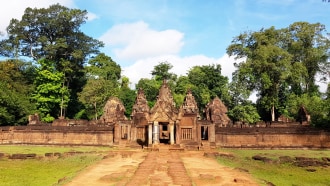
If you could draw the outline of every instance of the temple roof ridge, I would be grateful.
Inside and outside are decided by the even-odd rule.
[[[159,94],[158,94],[156,102],[154,106],[150,111],[152,121],[153,120],[169,120],[174,121],[176,120],[178,111],[177,110],[175,106],[175,103],[170,89],[166,81],[167,80],[164,80],[162,86],[160,87]]]

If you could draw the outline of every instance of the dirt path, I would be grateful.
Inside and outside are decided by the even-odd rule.
[[[224,166],[220,164],[213,158],[205,157],[203,152],[189,152],[187,153],[181,153],[181,157],[188,172],[188,173],[192,179],[193,183],[198,186],[203,186],[216,185],[227,186],[238,185],[236,186],[258,185],[247,173],[228,167]]]
[[[257,185],[248,174],[221,165],[213,158],[208,158],[203,156],[204,152],[197,152],[193,151],[189,152],[171,152],[167,150],[162,150],[160,151],[145,152],[139,151],[130,151],[114,152],[97,164],[90,167],[82,172],[69,183],[65,186],[83,186],[87,185],[100,186],[106,185],[131,186],[135,185],[170,186],[177,186],[179,185],[186,186],[197,185],[195,186],[214,185]]]

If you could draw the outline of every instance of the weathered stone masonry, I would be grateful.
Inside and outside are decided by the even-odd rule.
[[[104,113],[98,121],[68,120],[60,119],[53,122],[52,125],[46,125],[34,120],[39,117],[36,115],[30,118],[30,122],[29,126],[0,127],[0,144],[34,144],[57,145],[104,145],[108,146],[119,145],[134,147],[151,147],[156,146],[161,143],[187,149],[199,149],[221,147],[244,148],[330,148],[330,132],[328,131],[315,129],[300,123],[291,124],[289,123],[284,124],[258,125],[254,127],[234,126],[230,125],[230,120],[226,114],[228,110],[218,97],[214,98],[205,108],[205,120],[200,120],[198,107],[194,97],[190,91],[187,92],[182,105],[178,108],[176,107],[170,90],[165,80],[161,87],[155,105],[150,109],[143,90],[139,89],[130,120],[124,116],[125,109],[123,104],[118,98],[112,97],[108,100],[104,108]]]

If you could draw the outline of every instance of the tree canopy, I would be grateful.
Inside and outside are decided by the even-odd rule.
[[[328,52],[330,48],[328,36],[327,38],[324,25],[318,23],[312,24],[305,22],[296,22],[286,28],[280,29],[273,27],[254,32],[246,32],[236,37],[227,49],[229,55],[234,56],[238,59],[246,59],[242,63],[236,64],[237,68],[233,78],[236,84],[244,85],[250,92],[255,91],[259,97],[257,102],[260,114],[266,111],[272,113],[268,115],[262,114],[264,120],[275,120],[275,115],[287,114],[289,97],[294,95],[299,96],[306,94],[311,95],[320,95],[316,81],[317,75],[321,76],[321,80],[325,80],[329,78],[329,69]]]
[[[80,104],[77,98],[77,93],[81,91],[84,83],[84,65],[88,57],[99,52],[99,48],[103,46],[103,43],[84,34],[80,29],[81,25],[85,23],[87,19],[87,10],[72,9],[56,4],[47,8],[26,8],[21,20],[16,19],[12,19],[7,29],[8,38],[1,41],[2,54],[11,57],[18,57],[22,56],[32,58],[37,64],[43,59],[53,63],[51,65],[54,69],[54,73],[61,73],[62,82],[70,91],[68,108],[62,107],[60,113],[67,113],[71,118],[77,110]]]
[[[88,63],[89,65],[85,67],[87,79],[87,82],[79,94],[79,100],[85,105],[86,111],[90,113],[91,111],[90,107],[92,106],[95,118],[98,119],[98,116],[102,114],[102,110],[105,103],[109,97],[114,96],[118,97],[119,93],[119,84],[118,80],[120,79],[121,75],[121,67],[108,56],[107,57],[103,52],[95,57],[90,59]],[[87,118],[92,118],[90,114],[86,114],[90,117]]]
[[[330,118],[330,87],[326,93],[319,92],[317,82],[329,83],[330,75],[330,64],[329,59],[330,41],[324,25],[319,23],[297,22],[292,24],[285,28],[278,29],[274,27],[260,29],[259,31],[248,31],[238,35],[227,48],[227,54],[235,56],[238,61],[234,64],[237,68],[233,75],[232,81],[221,74],[221,64],[215,64],[195,66],[188,70],[186,75],[179,76],[171,72],[173,65],[167,61],[161,62],[150,72],[153,77],[140,79],[136,85],[135,90],[130,88],[130,79],[121,75],[121,66],[108,55],[98,52],[104,43],[84,34],[80,29],[87,19],[87,10],[72,9],[56,4],[45,8],[26,8],[21,19],[12,19],[7,28],[7,38],[0,41],[0,55],[9,59],[0,62],[0,125],[17,125],[26,124],[28,115],[37,112],[41,115],[43,121],[50,122],[58,117],[69,118],[98,119],[102,112],[102,108],[109,97],[116,96],[122,100],[126,108],[126,116],[130,116],[137,89],[143,88],[150,107],[154,105],[163,80],[167,81],[177,107],[181,105],[188,90],[191,90],[201,112],[209,101],[216,97],[220,98],[228,108],[228,114],[233,121],[239,121],[245,123],[255,123],[260,119],[273,121],[281,115],[294,119],[297,115],[299,108],[303,105],[311,115],[313,126],[329,126]],[[257,93],[257,102],[253,103],[247,99],[253,93]],[[26,61],[21,58],[31,60]]]
[[[34,69],[30,63],[14,60],[7,60],[5,61],[0,61],[0,74],[1,78],[0,83],[0,126],[5,125],[22,125],[26,124],[27,120],[27,115],[32,114],[36,111],[34,104],[29,102],[30,96],[33,86],[30,81],[30,80],[35,78],[31,76],[31,70],[33,73]]]

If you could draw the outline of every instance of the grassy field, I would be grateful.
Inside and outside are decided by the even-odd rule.
[[[77,151],[82,152],[95,152],[109,151],[110,149],[109,147],[105,147],[87,146],[45,146],[19,145],[0,145],[0,152],[5,153],[11,154],[20,153],[34,153],[38,155],[44,155],[45,153],[58,152],[60,153]]]
[[[10,154],[23,153],[33,153],[37,154],[37,159],[15,160],[4,158],[0,158],[0,186],[45,186],[60,185],[68,181],[80,171],[90,165],[95,163],[103,158],[111,149],[108,147],[97,147],[87,146],[83,147],[79,146],[78,147],[66,146],[62,147],[56,146],[22,146],[0,145],[0,153]],[[219,157],[218,161],[222,164],[247,171],[259,181],[261,185],[266,185],[266,182],[270,182],[276,185],[287,186],[307,186],[311,185],[320,186],[330,186],[330,167],[298,167],[290,163],[277,163],[280,156],[315,158],[330,157],[330,150],[252,150],[230,149],[220,149],[220,153],[229,153],[234,155],[234,158],[223,157]],[[75,152],[73,151],[88,152],[72,156],[62,156],[58,158],[53,157],[45,159],[44,154],[57,152],[63,154],[66,152]],[[253,155],[258,155],[272,159],[273,163],[267,163],[251,159]],[[58,184],[59,179],[66,180]],[[315,172],[306,171],[312,168]]]
[[[221,149],[220,152],[233,154],[234,158],[219,157],[218,160],[220,163],[228,166],[241,169],[246,170],[254,177],[259,180],[261,185],[266,185],[267,182],[271,182],[275,185],[286,186],[330,186],[330,167],[324,167],[320,166],[316,167],[300,167],[296,166],[291,163],[278,163],[277,161],[280,156],[289,156],[292,158],[298,157],[317,158],[321,159],[323,157],[330,157],[330,150],[249,150],[227,149]],[[253,160],[251,156],[258,155],[269,158],[273,160],[272,162],[266,162]],[[312,169],[316,172],[307,171]]]
[[[0,152],[8,154],[23,153],[34,153],[38,156],[36,159],[16,160],[5,158],[0,158],[0,186],[44,186],[61,185],[57,183],[61,179],[65,181],[68,181],[80,171],[86,167],[102,159],[103,157],[110,149],[109,147],[67,147],[45,146],[14,146],[6,145],[4,146],[0,145]],[[48,158],[43,157],[44,153],[58,152],[62,154],[66,152],[74,152],[72,151],[89,152],[71,156],[62,156],[58,158],[54,157]]]

